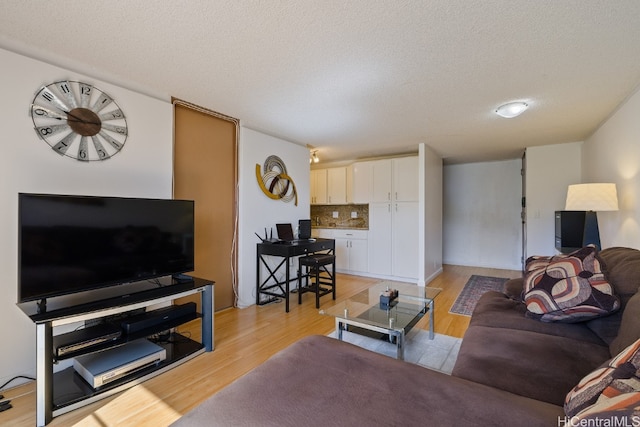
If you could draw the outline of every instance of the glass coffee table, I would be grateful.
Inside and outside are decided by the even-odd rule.
[[[338,302],[327,308],[320,310],[320,314],[327,315],[335,317],[337,339],[342,340],[343,330],[364,335],[382,337],[388,336],[389,341],[396,344],[398,359],[404,359],[405,334],[428,312],[429,316],[429,338],[434,339],[434,300],[442,289],[427,287],[422,287],[407,283],[388,281],[382,281],[346,300]],[[382,304],[380,297],[382,293],[389,289],[397,289],[398,297],[389,304]]]

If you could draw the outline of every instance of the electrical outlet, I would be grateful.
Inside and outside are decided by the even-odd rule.
[[[351,218],[354,219],[358,217],[357,213],[356,211],[352,211],[351,214]]]
[[[333,211],[332,213],[332,217],[335,218],[339,218],[339,214],[338,211]]]

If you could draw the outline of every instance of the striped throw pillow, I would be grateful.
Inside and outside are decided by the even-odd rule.
[[[639,339],[605,364],[587,375],[567,394],[564,406],[565,414],[572,418],[572,422],[576,421],[573,417],[580,419],[609,419],[615,417],[630,417],[640,415],[640,339]]]
[[[527,315],[545,322],[579,322],[610,314],[618,310],[620,305],[619,299],[613,293],[613,289],[606,279],[603,271],[602,262],[597,255],[597,249],[591,245],[567,255],[559,255],[551,257],[532,257],[527,260],[524,282],[523,298],[528,310]]]

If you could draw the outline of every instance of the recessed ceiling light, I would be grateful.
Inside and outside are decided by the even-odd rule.
[[[495,110],[495,113],[505,118],[514,118],[522,113],[528,108],[528,104],[524,102],[519,101],[517,102],[512,102],[502,105]]]

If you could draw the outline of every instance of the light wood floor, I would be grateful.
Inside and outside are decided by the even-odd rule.
[[[298,305],[296,299],[292,300],[290,313],[284,313],[284,303],[275,303],[265,306],[223,310],[215,314],[215,351],[204,354],[159,376],[118,394],[56,418],[51,422],[49,426],[122,426],[151,427],[166,426],[219,390],[263,362],[274,354],[302,337],[313,334],[328,334],[334,329],[333,318],[317,314],[312,294],[305,294],[302,305]],[[518,277],[521,273],[516,271],[453,266],[446,265],[443,273],[428,285],[443,289],[435,302],[435,332],[462,338],[469,323],[469,317],[451,314],[447,312],[472,273],[497,277]],[[0,414],[0,426],[33,426],[35,422],[35,383],[29,383],[3,392],[6,398],[12,399],[13,408]],[[367,288],[379,280],[356,276],[338,275],[338,301]],[[333,303],[329,295],[321,298],[321,307]],[[428,328],[427,315],[415,327]],[[200,326],[194,324],[191,329],[195,337]]]

